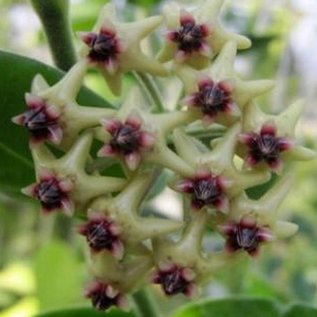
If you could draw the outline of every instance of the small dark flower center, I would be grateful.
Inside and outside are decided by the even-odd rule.
[[[182,275],[181,270],[177,269],[174,270],[169,272],[161,272],[160,275],[160,281],[165,293],[168,295],[172,295],[180,293],[185,291],[189,283]]]
[[[229,100],[228,95],[224,90],[220,89],[217,85],[213,85],[213,86],[208,85],[201,89],[198,95],[198,102],[201,106],[202,107],[202,111],[204,114],[215,115],[220,111],[224,111]]]
[[[106,294],[106,286],[100,286],[100,287],[90,293],[88,296],[91,300],[92,304],[97,310],[104,311],[111,307],[111,306],[116,305],[117,301],[117,297],[111,298]]]
[[[215,178],[211,178],[207,179],[199,179],[194,182],[193,189],[193,194],[195,201],[199,203],[202,206],[209,204],[211,204],[221,196],[222,192],[222,190],[218,183],[217,179]]]
[[[264,134],[262,135],[258,135],[254,140],[253,145],[251,148],[251,154],[258,160],[267,160],[265,161],[272,159],[277,158],[280,152],[279,142],[278,138],[270,134]]]
[[[88,56],[93,60],[98,62],[109,61],[107,60],[112,59],[116,58],[117,54],[119,53],[118,48],[118,42],[114,33],[106,32],[101,32],[103,33],[96,34],[95,38],[92,41],[91,46],[90,44],[91,49]]]
[[[86,238],[88,243],[91,248],[95,250],[109,249],[113,246],[112,245],[114,238],[110,231],[109,230],[109,223],[106,221],[102,221],[98,222],[92,222],[87,226],[86,231]]]
[[[178,49],[183,51],[186,53],[191,53],[200,50],[202,46],[203,42],[203,40],[206,36],[206,31],[205,31],[203,26],[201,25],[196,25],[194,21],[187,21],[181,23],[181,27],[173,33],[173,37],[172,38],[173,42],[177,43],[178,45]]]
[[[43,207],[49,210],[57,209],[62,207],[62,199],[66,197],[65,193],[61,190],[56,179],[49,179],[51,180],[46,180],[42,181],[37,185],[36,189],[36,193],[37,199],[39,199]]]
[[[28,110],[23,114],[24,116],[24,125],[35,138],[47,138],[50,134],[49,127],[54,127],[58,125],[58,121],[57,118],[50,118],[50,117],[47,113],[44,106],[40,107],[34,108],[32,108]]]
[[[236,237],[236,241],[239,247],[247,250],[250,249],[254,249],[257,247],[258,243],[257,237],[258,229],[257,227],[253,227],[253,228],[238,226],[237,231]]]
[[[120,152],[125,155],[130,153],[136,150],[138,150],[141,145],[141,133],[140,129],[129,124],[124,124],[116,130],[112,136],[112,138],[110,142],[111,147],[116,151]]]

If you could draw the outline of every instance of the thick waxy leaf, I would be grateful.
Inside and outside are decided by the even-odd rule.
[[[172,316],[175,317],[240,317],[254,316],[259,317],[278,317],[280,316],[278,307],[273,301],[261,299],[225,299],[221,300],[207,300],[188,305],[181,309]]]
[[[102,317],[100,316],[109,317],[134,317],[136,316],[132,313],[122,312],[114,309],[108,312],[109,313],[99,312],[93,309],[87,308],[78,308],[74,309],[68,309],[56,311],[54,311],[46,313],[36,316],[37,317]]]
[[[34,60],[10,53],[0,51],[0,125],[1,129],[0,134],[0,190],[14,193],[18,193],[22,187],[34,181],[34,177],[33,166],[28,145],[28,134],[23,128],[16,125],[11,122],[12,117],[23,112],[26,107],[24,99],[24,94],[30,90],[32,79],[37,74],[41,74],[48,82],[51,85],[57,82],[63,75],[61,71]],[[78,99],[79,103],[88,106],[110,106],[107,102],[89,90],[84,88],[81,92]]]
[[[275,301],[261,298],[230,298],[232,299],[210,300],[211,299],[196,302],[192,304],[186,305],[175,313],[172,317],[246,317],[254,316],[259,317],[317,317],[317,308],[312,307],[312,306],[296,304],[287,308]]]
[[[317,308],[314,308],[310,306],[305,305],[301,305],[297,304],[299,305],[294,305],[289,308],[283,315],[282,317],[313,317],[317,316]]]

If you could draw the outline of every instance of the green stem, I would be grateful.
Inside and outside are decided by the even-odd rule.
[[[160,113],[164,113],[165,111],[160,92],[153,78],[149,75],[142,72],[133,72],[133,74],[137,80],[142,89],[147,93],[147,95],[151,102],[153,102],[156,107],[158,112]]]
[[[133,295],[133,297],[135,304],[137,316],[142,317],[161,317],[161,314],[159,313],[157,305],[149,291],[145,289],[142,289]]]
[[[56,66],[65,71],[71,68],[76,62],[76,55],[72,39],[71,27],[69,17],[69,0],[30,0],[43,25],[53,57],[54,62]]]

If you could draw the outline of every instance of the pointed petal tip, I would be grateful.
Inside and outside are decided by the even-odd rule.
[[[15,116],[12,118],[11,117],[11,121],[15,124],[19,125],[23,125],[24,123],[24,114],[22,114]]]
[[[34,193],[35,195],[34,191],[37,184],[35,183],[33,184],[32,184],[28,186],[21,189],[21,192],[25,195],[30,197],[34,197]]]
[[[63,132],[62,128],[58,126],[53,126],[55,127],[49,127],[48,129],[50,133],[49,138],[50,141],[55,144],[58,145],[62,142],[63,136]]]
[[[62,210],[64,214],[68,216],[72,216],[74,213],[75,207],[73,202],[69,199],[63,199],[61,203],[62,205]]]
[[[141,160],[141,156],[140,154],[136,152],[133,152],[129,154],[124,156],[124,160],[128,168],[132,171],[136,170],[139,165]]]
[[[109,144],[105,144],[97,153],[97,157],[109,157],[111,158],[116,157],[116,153],[113,149]]]
[[[122,242],[118,240],[119,241],[117,241],[113,243],[111,253],[113,254],[114,258],[118,260],[122,260],[124,255],[124,247]]]

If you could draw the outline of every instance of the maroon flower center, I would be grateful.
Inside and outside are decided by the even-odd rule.
[[[238,250],[243,249],[251,255],[256,255],[258,251],[260,243],[269,240],[271,235],[267,227],[258,227],[254,221],[241,220],[239,223],[232,223],[226,226],[225,227],[224,232],[227,237],[226,243],[226,247],[229,251],[234,252]]]
[[[176,43],[179,50],[183,51],[188,54],[199,51],[202,47],[204,40],[208,33],[206,27],[203,25],[196,25],[195,20],[193,19],[184,19],[181,23],[181,27],[177,30],[171,33],[170,37],[172,41]]]
[[[279,138],[278,138],[271,134],[264,134],[260,135],[256,135],[253,139],[252,144],[250,144],[250,153],[254,158],[257,162],[263,160],[269,162],[272,160],[276,160],[276,159],[281,151],[282,150],[280,146]]]
[[[257,238],[258,228],[254,227],[255,228],[249,227],[242,227],[240,224],[237,229],[236,238],[236,243],[238,248],[241,248],[247,250],[253,250],[257,248],[259,243],[259,241]]]
[[[103,249],[112,249],[113,243],[116,239],[113,235],[109,229],[110,224],[108,221],[104,220],[105,221],[91,221],[85,226],[84,233],[86,237],[88,243],[91,248],[97,251],[99,251]]]
[[[213,204],[219,200],[222,195],[222,189],[217,178],[215,177],[209,177],[211,178],[198,179],[193,182],[192,197],[192,201],[194,205],[200,208],[206,205]]]
[[[113,150],[121,153],[125,155],[126,155],[135,151],[139,149],[141,145],[141,138],[142,132],[141,132],[139,127],[133,126],[129,124],[125,123],[126,124],[123,124],[117,129],[113,132],[111,142],[110,140],[110,145],[113,149]]]
[[[118,41],[114,32],[102,30],[99,34],[94,34],[91,41],[90,45],[91,49],[88,55],[91,60],[98,62],[107,62],[107,61],[115,59],[119,53],[118,45]]]
[[[118,296],[116,296],[112,298],[106,295],[107,286],[101,284],[95,289],[89,292],[90,293],[86,296],[91,299],[92,304],[94,308],[101,311],[105,311],[106,310],[112,306],[117,304]]]
[[[24,112],[23,117],[23,125],[28,129],[32,136],[36,139],[48,139],[51,133],[50,129],[54,128],[58,126],[58,118],[53,118],[48,115],[46,111],[45,106],[40,106],[42,107],[37,107],[31,108]]]
[[[181,269],[174,269],[173,271],[165,272],[160,272],[159,283],[161,284],[164,291],[167,295],[172,295],[185,292],[187,288],[190,283],[182,276],[182,272]]]
[[[230,94],[218,85],[211,83],[203,86],[199,87],[199,92],[195,96],[195,101],[194,99],[195,105],[201,107],[202,114],[208,115],[212,117],[216,116],[220,112],[224,112],[228,110],[228,106],[231,101]]]
[[[41,204],[46,210],[50,211],[50,210],[62,208],[62,200],[68,197],[67,196],[61,189],[60,190],[59,184],[57,179],[53,178],[48,180],[43,180],[36,186],[35,191],[35,195],[38,200],[40,200]]]

